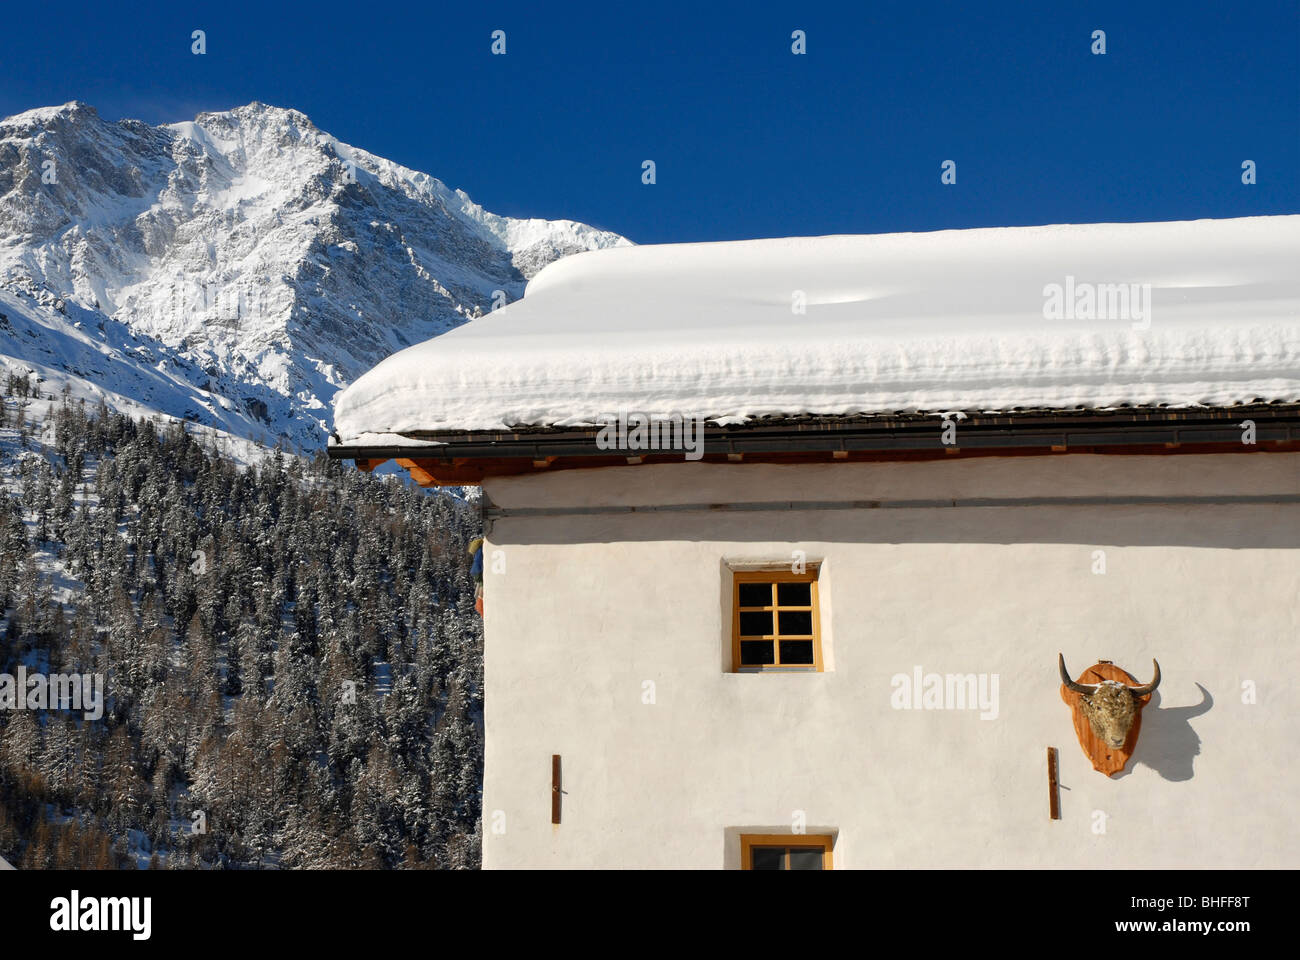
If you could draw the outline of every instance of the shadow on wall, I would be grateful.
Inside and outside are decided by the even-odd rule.
[[[513,510],[489,523],[489,536],[494,545],[610,543],[660,541],[797,542],[905,544],[1016,543],[1092,544],[1098,546],[1175,546],[1240,549],[1300,549],[1300,509],[1244,504],[1142,506],[1117,504],[1105,506],[1048,506],[816,509],[793,510],[780,508],[760,511],[727,507],[694,511],[612,508]]]
[[[1201,739],[1189,721],[1206,713],[1215,705],[1210,693],[1198,683],[1202,698],[1201,703],[1183,707],[1159,707],[1163,697],[1159,690],[1152,695],[1152,701],[1142,710],[1142,725],[1132,763],[1114,779],[1122,779],[1130,774],[1135,764],[1140,763],[1153,769],[1165,780],[1173,782],[1187,781],[1194,777],[1194,758],[1199,755]]]

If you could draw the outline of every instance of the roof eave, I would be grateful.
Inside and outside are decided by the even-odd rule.
[[[754,419],[743,424],[705,427],[702,453],[711,456],[805,452],[941,450],[947,448],[986,449],[1107,447],[1198,444],[1242,444],[1246,420],[1254,421],[1256,443],[1300,443],[1300,403],[1254,403],[1222,407],[1138,407],[1109,410],[1048,410],[961,414],[886,414],[871,416],[772,418]],[[614,462],[642,453],[665,453],[661,450],[604,449],[596,444],[601,428],[536,427],[507,431],[424,432],[401,435],[413,442],[399,445],[332,445],[327,448],[329,458],[357,460],[515,458],[535,460],[559,457],[605,457]],[[956,443],[943,439],[944,416],[954,417]]]

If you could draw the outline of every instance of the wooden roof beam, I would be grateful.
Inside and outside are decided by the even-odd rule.
[[[395,461],[398,466],[406,469],[414,481],[422,487],[426,487],[438,485],[438,481],[433,474],[418,462],[408,458],[402,458]]]

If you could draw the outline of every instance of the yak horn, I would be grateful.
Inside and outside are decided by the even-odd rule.
[[[1071,679],[1063,659],[1063,655],[1058,653],[1058,662],[1060,674],[1062,682],[1070,691],[1084,695],[1090,695],[1097,689],[1097,685],[1080,684]]]
[[[1140,697],[1154,692],[1161,682],[1161,675],[1158,662],[1153,657],[1153,678],[1151,682],[1145,685],[1129,688],[1134,697]]]

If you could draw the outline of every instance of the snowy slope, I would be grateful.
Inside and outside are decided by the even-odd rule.
[[[402,443],[394,434],[422,430],[488,430],[523,425],[572,425],[604,422],[624,411],[656,418],[677,414],[731,423],[755,416],[1118,406],[1122,404],[1212,405],[1265,400],[1300,401],[1300,216],[1164,223],[1069,225],[631,247],[586,253],[552,265],[533,278],[522,301],[390,357],[337,397],[335,427],[343,443]],[[1131,297],[1128,311],[1102,287],[1123,284]],[[1087,316],[1081,291],[1092,287],[1093,316]]]
[[[0,122],[0,289],[11,330],[0,326],[0,367],[30,370],[48,379],[67,378],[82,396],[104,391],[115,405],[134,404],[269,442],[281,439],[303,450],[321,445],[334,392],[396,350],[445,331],[491,308],[497,290],[508,302],[521,296],[528,276],[566,254],[628,243],[621,237],[570,221],[517,220],[496,216],[437,180],[336,140],[298,112],[257,103],[158,128],[134,120],[106,123],[89,105],[75,102],[26,112]]]
[[[204,372],[154,339],[133,334],[123,324],[59,298],[31,281],[0,282],[0,373],[21,372],[39,381],[41,393],[56,400],[31,400],[32,418],[40,422],[46,410],[66,392],[72,400],[83,400],[93,408],[100,402],[131,417],[186,420],[198,435],[211,435],[234,461],[253,464],[274,440],[265,427],[241,405],[223,396]]]
[[[123,324],[64,300],[33,284],[11,281],[0,288],[0,365],[32,372],[41,380],[43,393],[58,395],[66,385],[72,397],[95,404],[102,399],[110,407],[138,417],[157,411],[167,411],[182,419],[207,422],[226,432],[242,435],[259,434],[259,423],[238,404],[195,385],[206,383],[204,372],[151,338],[134,335]]]

